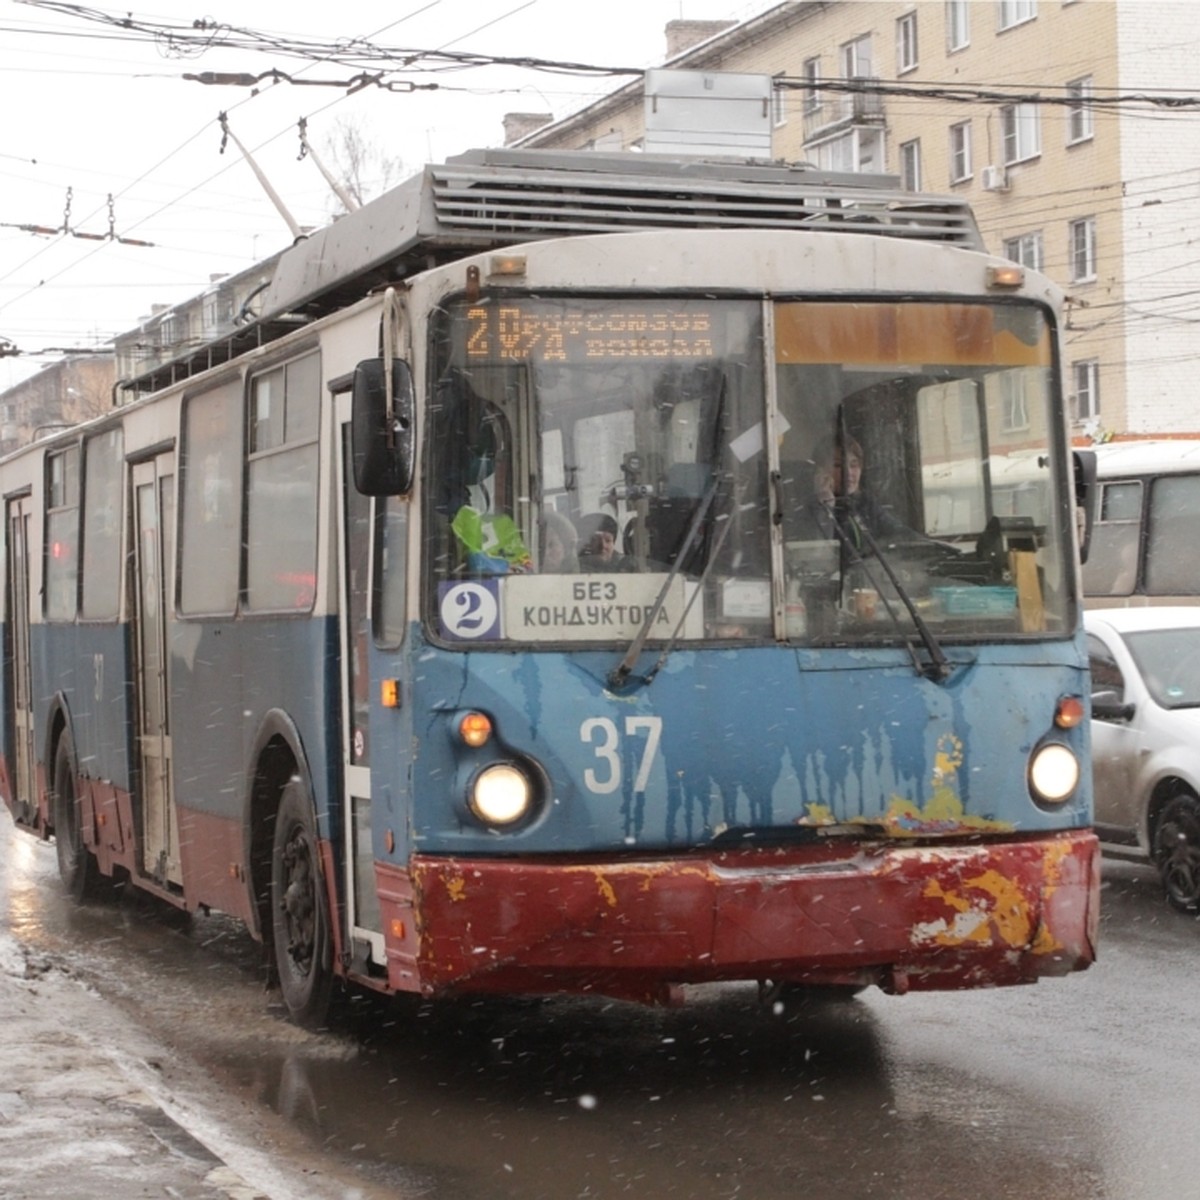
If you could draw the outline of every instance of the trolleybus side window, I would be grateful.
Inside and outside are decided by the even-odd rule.
[[[50,621],[70,621],[75,618],[77,603],[79,539],[80,535],[79,488],[80,477],[78,445],[47,456],[46,573],[45,616]]]
[[[1139,479],[1101,483],[1097,519],[1095,523],[1087,562],[1083,568],[1086,594],[1118,596],[1131,594],[1136,587],[1141,533],[1143,483]]]
[[[180,611],[189,615],[232,615],[237,607],[242,500],[242,387],[240,379],[233,379],[208,392],[185,399],[182,446],[180,581]]]
[[[1200,596],[1200,561],[1179,549],[1189,546],[1200,514],[1200,475],[1182,461],[1121,468],[1138,476],[1101,480],[1089,556],[1081,571],[1085,596],[1118,598],[1139,595],[1186,598]]]
[[[1183,549],[1192,544],[1200,519],[1200,476],[1194,475],[1165,476],[1153,481],[1150,494],[1150,511],[1147,529],[1146,558],[1146,591],[1152,595],[1200,595],[1200,565],[1196,556]]]
[[[315,600],[317,521],[318,420],[320,396],[320,355],[313,353],[250,379],[247,495],[246,606],[249,611],[308,610]]]
[[[85,458],[82,555],[83,559],[82,616],[89,619],[112,620],[118,617],[121,577],[123,430],[118,427],[90,437],[85,443]]]

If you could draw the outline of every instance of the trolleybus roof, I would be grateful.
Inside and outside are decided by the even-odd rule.
[[[487,149],[470,151],[423,170],[387,193],[311,234],[280,255],[255,321],[121,386],[138,391],[152,390],[228,359],[362,298],[370,291],[428,267],[493,248],[564,236],[672,228],[820,230],[945,243],[975,250],[985,249],[971,209],[962,198],[905,192],[895,176],[829,172],[807,164],[571,151]]]

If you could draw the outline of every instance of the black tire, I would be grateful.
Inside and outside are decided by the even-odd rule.
[[[1153,833],[1152,854],[1155,865],[1159,871],[1168,903],[1179,911],[1193,913],[1200,910],[1200,802],[1191,792],[1180,792],[1169,799],[1159,814]]]
[[[274,957],[283,999],[291,1019],[303,1028],[315,1029],[326,1025],[330,1011],[334,980],[332,944],[328,902],[320,859],[311,799],[304,783],[294,776],[282,790],[275,824],[271,870],[271,898]]]
[[[95,896],[99,888],[100,873],[96,858],[83,843],[73,743],[70,734],[64,730],[57,742],[52,776],[51,813],[54,824],[55,841],[60,878],[67,893],[77,904]]]

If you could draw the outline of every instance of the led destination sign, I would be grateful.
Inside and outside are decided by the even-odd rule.
[[[467,329],[466,360],[476,363],[514,361],[579,363],[590,361],[631,360],[685,360],[708,359],[714,356],[713,316],[709,307],[687,305],[613,304],[600,302],[584,308],[547,304],[508,304],[471,306],[466,312]]]

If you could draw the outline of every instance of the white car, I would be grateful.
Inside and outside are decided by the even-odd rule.
[[[1160,871],[1168,903],[1183,912],[1200,910],[1200,606],[1196,607],[1145,607],[1088,611],[1085,616],[1092,681],[1092,741],[1096,831],[1109,848],[1149,858]]]

